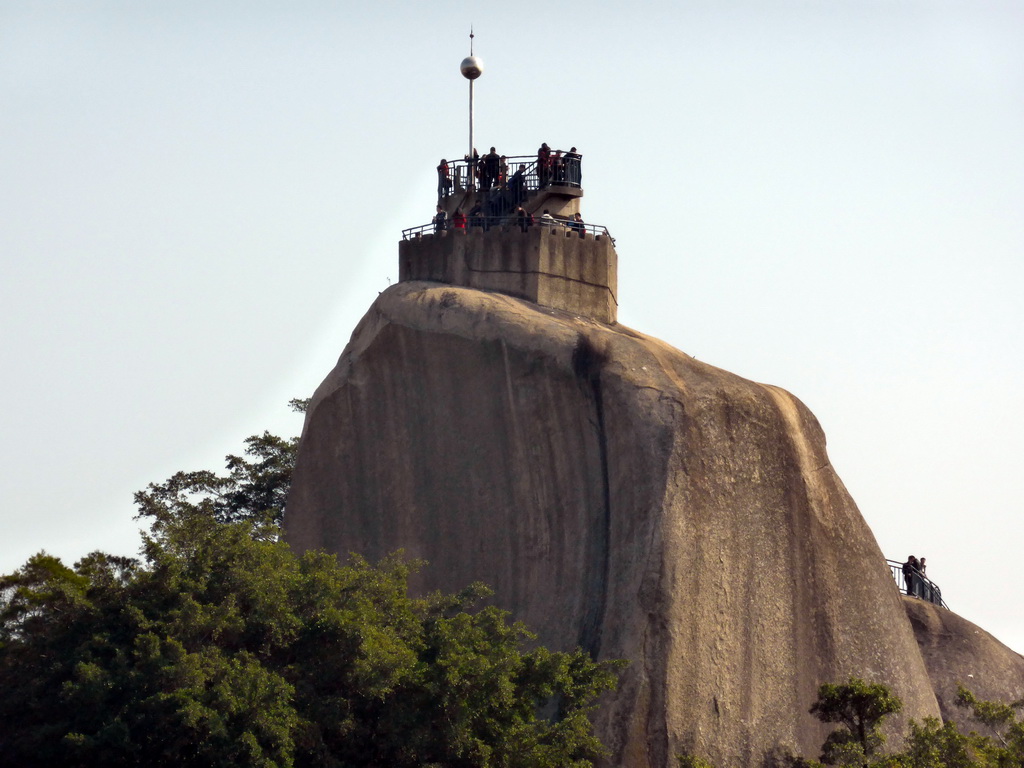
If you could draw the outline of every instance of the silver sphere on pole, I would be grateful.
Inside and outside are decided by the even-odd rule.
[[[462,61],[460,67],[460,71],[465,78],[472,81],[481,76],[483,72],[484,64],[481,58],[471,55]]]

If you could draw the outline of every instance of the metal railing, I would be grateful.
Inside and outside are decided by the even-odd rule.
[[[446,219],[441,227],[436,221],[402,230],[403,240],[411,240],[442,232],[469,233],[485,233],[493,231],[508,232],[526,232],[532,229],[553,229],[567,236],[584,237],[589,234],[593,237],[609,237],[614,242],[605,226],[591,224],[555,217],[548,218],[531,216],[525,220],[513,214],[494,216],[477,215],[466,217],[465,227],[454,227],[452,218]]]
[[[948,605],[942,600],[941,590],[938,586],[915,568],[909,567],[908,573],[904,574],[904,563],[887,559],[895,581],[900,591],[909,596],[913,596],[948,609]]]
[[[468,190],[503,190],[513,194],[513,208],[541,189],[553,186],[580,188],[582,167],[580,157],[565,157],[566,153],[560,150],[552,150],[548,169],[538,168],[538,157],[534,155],[504,157],[504,163],[499,163],[496,174],[490,173],[485,158],[449,161],[447,178],[438,170],[438,198],[454,194],[460,194]]]

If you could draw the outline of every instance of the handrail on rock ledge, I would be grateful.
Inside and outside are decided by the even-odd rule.
[[[943,601],[940,588],[923,574],[912,568],[912,583],[909,588],[904,577],[903,567],[905,563],[887,559],[895,581],[900,591],[904,594],[915,597],[948,609],[948,605]]]

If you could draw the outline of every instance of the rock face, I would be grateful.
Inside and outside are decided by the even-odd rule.
[[[969,726],[965,710],[956,707],[955,701],[959,683],[965,686],[981,699],[1005,702],[1017,701],[1024,698],[1024,657],[1010,649],[979,627],[952,612],[911,597],[903,597],[904,604],[927,667],[943,717]]]
[[[608,766],[673,766],[675,754],[685,750],[707,757],[723,768],[767,765],[778,748],[815,756],[827,731],[807,713],[819,684],[855,675],[890,685],[904,700],[906,717],[940,714],[929,675],[882,552],[826,456],[824,435],[813,415],[793,395],[701,363],[656,339],[501,295],[430,283],[404,282],[384,291],[360,323],[336,368],[317,390],[307,414],[285,523],[287,539],[296,547],[360,553],[373,560],[399,548],[429,561],[416,587],[454,591],[478,579],[494,587],[497,601],[538,632],[542,643],[561,650],[581,645],[600,658],[630,658],[619,689],[599,714],[598,731],[613,751]]]

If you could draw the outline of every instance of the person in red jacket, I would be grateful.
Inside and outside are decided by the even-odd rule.
[[[466,216],[462,213],[461,208],[457,208],[452,217],[452,222],[454,230],[465,230],[466,226]]]
[[[538,150],[536,167],[537,171],[539,188],[543,188],[547,186],[550,180],[551,166],[551,151],[545,141]]]
[[[440,163],[437,167],[438,179],[438,200],[451,194],[452,186],[452,181],[449,167],[446,160],[442,158]]]

